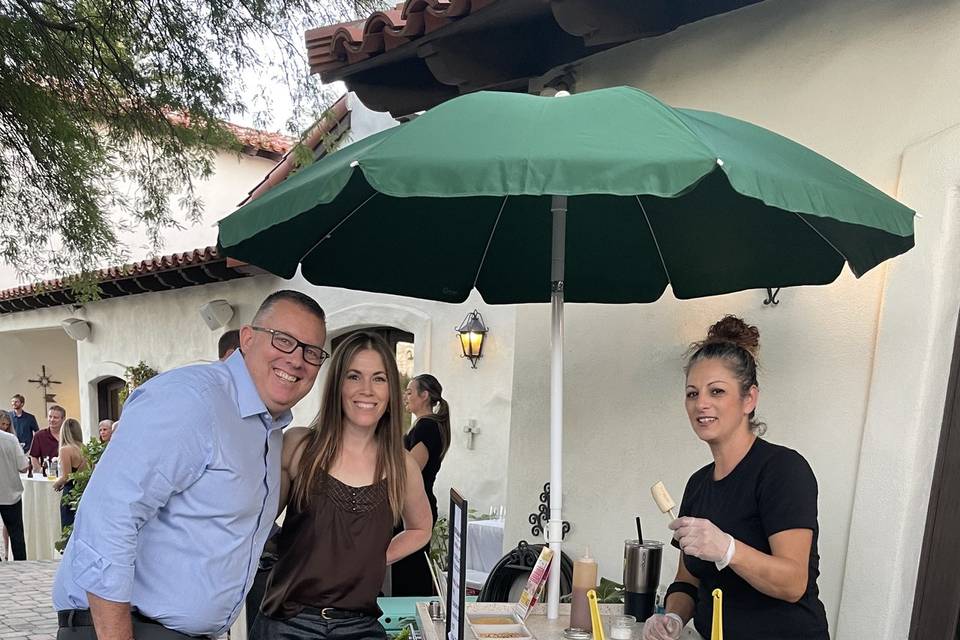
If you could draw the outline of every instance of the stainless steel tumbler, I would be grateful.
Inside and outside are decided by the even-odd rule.
[[[657,590],[659,586],[663,543],[655,540],[626,540],[624,549],[623,581],[625,589],[624,614],[635,616],[640,624],[653,614]]]

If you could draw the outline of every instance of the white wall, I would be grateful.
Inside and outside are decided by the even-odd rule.
[[[77,345],[60,328],[0,333],[0,352],[3,364],[0,370],[0,409],[9,409],[9,400],[12,395],[18,393],[24,396],[26,404],[25,410],[35,415],[41,428],[46,427],[44,392],[36,383],[27,382],[28,379],[38,379],[44,364],[51,379],[62,382],[49,387],[49,392],[55,394],[55,403],[64,407],[69,417],[79,417],[80,404],[77,380]]]
[[[123,377],[125,368],[142,360],[159,371],[216,359],[216,343],[223,330],[210,331],[199,317],[199,306],[219,297],[234,305],[235,313],[227,328],[236,328],[249,321],[265,296],[280,288],[295,288],[315,297],[328,314],[328,339],[350,329],[386,324],[415,333],[415,372],[431,372],[440,380],[452,414],[452,442],[435,487],[441,512],[445,512],[451,485],[459,489],[480,509],[505,503],[507,470],[505,453],[509,442],[515,311],[509,307],[486,307],[478,296],[456,305],[315,286],[298,277],[288,282],[268,275],[221,283],[91,302],[78,309],[57,307],[0,316],[0,348],[6,353],[7,345],[18,345],[23,336],[32,336],[30,345],[46,341],[49,349],[69,347],[73,363],[73,376],[64,378],[65,398],[68,410],[79,415],[86,431],[97,419],[96,383],[107,376]],[[460,349],[454,329],[473,308],[479,308],[491,330],[478,369],[471,369],[467,360],[459,357]],[[313,391],[294,408],[294,425],[308,425],[319,410],[325,367]],[[90,321],[93,335],[80,344],[68,339],[58,326],[69,315]],[[480,430],[473,450],[467,450],[463,428],[469,419],[475,419]],[[11,346],[11,354],[22,354]]]
[[[204,204],[203,219],[195,224],[187,221],[178,205],[179,195],[173,195],[170,200],[174,218],[181,223],[183,229],[169,228],[162,233],[163,245],[160,250],[160,255],[192,250],[216,244],[217,232],[215,222],[234,210],[236,206],[276,162],[266,158],[229,152],[217,152],[214,161],[214,173],[210,178],[196,180],[196,193]],[[103,267],[116,265],[125,262],[138,262],[146,258],[150,252],[144,225],[136,225],[118,233],[119,239],[128,251],[128,260],[122,260],[115,256],[104,256],[98,266]],[[0,290],[23,284],[12,267],[0,261]],[[131,185],[122,182],[116,186],[119,192],[129,194]],[[54,274],[46,274],[44,278],[54,277]],[[113,214],[115,219],[119,219],[118,214]]]
[[[452,440],[434,488],[441,514],[446,513],[449,500],[449,489],[454,486],[470,501],[473,507],[483,511],[506,502],[507,458],[510,436],[514,351],[514,307],[486,306],[476,292],[463,304],[451,304],[308,285],[297,276],[296,287],[314,295],[326,310],[328,319],[328,339],[351,329],[377,325],[393,326],[415,334],[415,373],[427,372],[436,376],[444,388],[443,396],[450,403],[452,420]],[[484,348],[484,354],[475,369],[462,357],[458,339],[454,330],[473,308],[478,308],[490,330]],[[462,431],[468,419],[475,419],[481,431],[475,438],[473,451],[466,448],[466,434]],[[317,386],[322,384],[322,373]]]
[[[617,578],[622,568],[622,539],[635,536],[631,516],[639,513],[647,524],[645,535],[668,540],[666,521],[649,498],[649,486],[661,478],[679,501],[688,474],[709,460],[709,453],[689,431],[682,407],[682,352],[725,312],[742,315],[761,328],[760,415],[770,424],[769,439],[799,449],[812,464],[820,484],[821,593],[835,637],[904,638],[909,622],[922,530],[958,305],[956,199],[960,168],[951,174],[957,142],[953,133],[949,141],[916,153],[913,166],[903,168],[904,201],[922,211],[915,250],[856,282],[847,272],[831,286],[784,290],[779,308],[762,307],[760,290],[685,303],[667,296],[653,305],[621,307],[568,307],[566,402],[565,508],[574,528],[568,540],[572,552],[589,543],[600,559],[601,574]],[[896,194],[904,149],[960,122],[960,45],[953,27],[960,22],[960,4],[942,1],[847,0],[769,1],[595,56],[576,68],[577,91],[622,84],[640,87],[675,105],[719,111],[769,127],[827,155],[887,192]],[[517,316],[517,353],[508,491],[510,514],[533,512],[539,487],[547,478],[547,308],[523,306]],[[508,542],[530,535],[522,519],[508,519]],[[672,580],[678,554],[666,553],[662,583]]]

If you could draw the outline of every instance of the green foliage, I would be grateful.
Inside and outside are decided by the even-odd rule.
[[[99,461],[107,444],[99,442],[99,437],[93,436],[81,449],[83,457],[87,462],[87,467],[69,475],[69,479],[73,481],[73,488],[64,494],[61,499],[62,503],[76,509],[82,495],[88,484],[94,468]],[[65,548],[73,529],[72,525],[63,527],[60,538],[55,544],[55,548],[62,552]]]
[[[158,372],[141,360],[135,365],[126,367],[125,372],[125,376],[127,383],[126,387],[120,390],[119,397],[121,405],[125,402],[131,392],[146,381],[158,374]]]
[[[596,590],[599,603],[604,603],[623,604],[625,591],[624,585],[603,577],[601,577],[600,582]]]
[[[443,571],[447,571],[448,550],[449,534],[448,521],[446,517],[440,516],[433,527],[429,554],[435,565]]]
[[[200,220],[203,204],[195,187],[212,173],[215,150],[240,148],[222,122],[245,111],[271,108],[266,89],[258,97],[249,85],[252,76],[287,85],[293,94],[293,115],[287,127],[291,134],[318,118],[333,95],[307,72],[302,43],[305,24],[331,24],[365,15],[386,5],[380,0],[163,0],[87,0],[55,3],[48,0],[0,0],[0,185],[0,257],[28,277],[52,271],[60,275],[95,270],[102,258],[120,253],[117,231],[134,226],[144,228],[155,251],[164,229]],[[183,215],[175,215],[170,201],[175,201]]]
[[[429,553],[430,557],[441,570],[446,571],[449,551],[449,526],[447,517],[441,515],[433,527]],[[474,509],[468,509],[468,518],[471,520],[486,520],[494,518],[487,514],[480,513]]]

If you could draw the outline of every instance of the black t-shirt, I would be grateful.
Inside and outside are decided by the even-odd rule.
[[[422,475],[425,489],[430,505],[434,523],[436,522],[438,514],[436,498],[434,494],[434,485],[436,477],[440,469],[443,446],[439,423],[428,417],[424,417],[417,420],[413,427],[404,437],[404,446],[409,452],[419,443],[423,443],[428,452],[428,460],[422,471]]]
[[[723,619],[725,635],[738,640],[829,639],[825,609],[818,597],[817,579],[819,575],[817,504],[817,481],[809,465],[798,452],[757,438],[748,453],[728,475],[720,480],[713,480],[714,464],[709,464],[693,474],[686,485],[679,514],[707,519],[737,540],[767,554],[771,553],[768,537],[779,532],[792,529],[811,529],[813,534],[809,560],[807,591],[796,604],[761,594],[729,567],[718,572],[714,563],[684,555],[686,569],[699,580],[699,599],[694,615],[696,630],[705,637],[709,637],[712,618],[712,590],[720,587],[723,592]]]

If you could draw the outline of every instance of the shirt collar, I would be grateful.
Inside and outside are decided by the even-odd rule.
[[[237,391],[237,404],[241,418],[245,418],[256,415],[264,415],[272,424],[272,428],[282,428],[288,425],[292,420],[292,412],[288,410],[282,413],[274,420],[263,402],[246,366],[242,353],[237,349],[224,363],[234,381]]]

